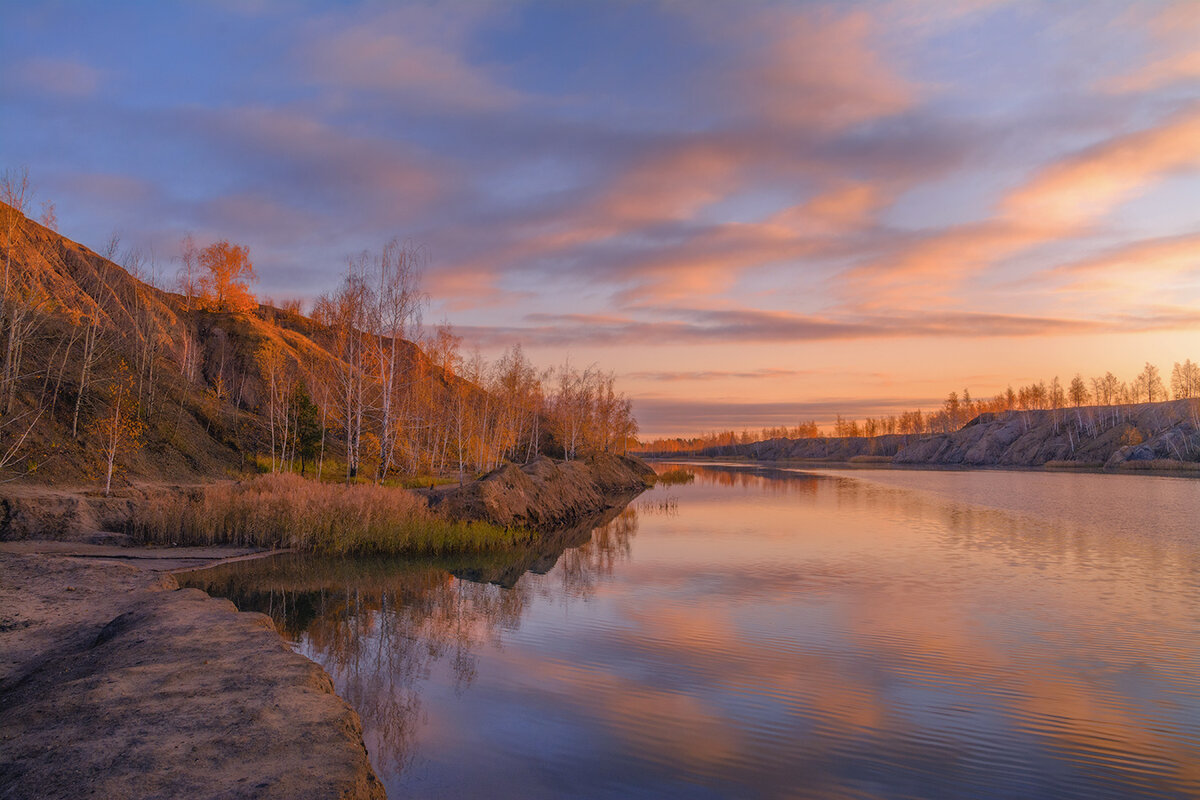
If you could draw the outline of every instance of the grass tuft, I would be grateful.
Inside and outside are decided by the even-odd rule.
[[[680,468],[675,468],[656,475],[656,485],[666,485],[664,486],[687,484],[695,481],[695,474],[687,470]]]

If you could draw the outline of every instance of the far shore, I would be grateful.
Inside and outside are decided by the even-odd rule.
[[[640,458],[651,464],[689,464],[723,466],[801,467],[811,469],[879,470],[956,472],[999,471],[1048,473],[1069,473],[1134,476],[1138,475],[1200,479],[1200,466],[1179,468],[1164,467],[1144,462],[1133,462],[1111,467],[1095,464],[1071,464],[1055,463],[1034,466],[1018,465],[925,464],[895,463],[890,460],[876,461],[861,461],[810,459],[783,459],[761,460],[740,456],[727,457],[691,455],[641,454]]]

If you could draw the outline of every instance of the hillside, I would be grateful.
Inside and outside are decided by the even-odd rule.
[[[758,460],[875,461],[909,465],[944,465],[1033,467],[1043,466],[1113,468],[1195,468],[1200,462],[1200,399],[1185,399],[1166,402],[1116,406],[1096,406],[1051,410],[1016,410],[995,414],[982,414],[957,431],[930,435],[897,435],[865,437],[785,439],[707,448],[693,454],[705,457],[738,457]]]
[[[344,410],[336,404],[337,378],[352,369],[333,352],[340,332],[311,318],[261,304],[245,313],[201,309],[194,299],[153,287],[117,264],[0,204],[0,272],[7,274],[0,316],[0,454],[0,480],[64,484],[95,483],[103,470],[105,439],[121,387],[127,387],[136,404],[135,426],[141,430],[132,446],[121,447],[116,466],[129,479],[182,481],[234,475],[254,469],[275,450],[291,464],[317,459],[315,440],[304,444],[302,425],[320,425],[321,455],[330,463],[345,459]],[[478,399],[482,391],[433,364],[415,344],[398,339],[393,352],[397,371],[409,386],[420,383],[426,405],[441,402],[453,390]],[[287,381],[271,373],[263,353],[272,353]],[[359,388],[360,412],[371,399],[365,380]],[[357,420],[360,431],[371,424],[362,413]],[[362,446],[367,450],[374,444],[368,435]]]

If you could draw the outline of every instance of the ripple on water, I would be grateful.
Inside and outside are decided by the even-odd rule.
[[[270,608],[304,611],[294,628],[306,653],[323,662],[362,710],[372,757],[396,796],[751,797],[878,798],[1100,798],[1200,796],[1200,513],[1200,482],[1122,476],[858,471],[828,477],[779,471],[694,467],[696,482],[670,488],[670,514],[628,511],[543,575],[527,574],[510,590],[436,579],[376,579],[369,587],[322,587],[317,595],[279,585]],[[400,716],[379,713],[381,696],[395,699]]]

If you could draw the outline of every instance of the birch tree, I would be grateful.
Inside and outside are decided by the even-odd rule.
[[[418,323],[422,296],[419,288],[420,268],[423,254],[420,249],[393,238],[375,258],[376,285],[373,295],[374,302],[370,319],[380,403],[378,419],[379,459],[376,482],[383,481],[394,457],[398,433],[397,394],[400,387],[398,372],[402,366],[402,340],[411,337]]]
[[[108,384],[107,393],[109,412],[101,424],[102,442],[101,449],[105,474],[105,497],[110,495],[113,475],[120,470],[118,459],[138,446],[143,429],[137,406],[133,375],[127,364],[122,359],[113,378]]]
[[[366,255],[347,259],[347,266],[342,285],[332,295],[321,295],[314,308],[314,316],[330,328],[333,335],[332,350],[335,356],[333,374],[337,386],[338,410],[345,436],[346,482],[350,483],[357,477],[362,454],[361,447],[368,388],[366,371],[367,351],[364,332],[371,303],[371,291],[364,277]]]

